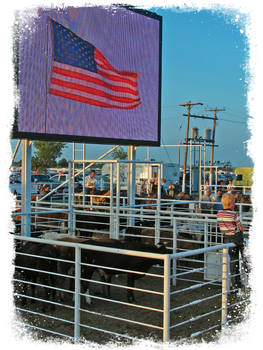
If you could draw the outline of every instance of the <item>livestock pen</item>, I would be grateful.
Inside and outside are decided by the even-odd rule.
[[[213,340],[219,330],[232,322],[239,322],[245,315],[244,311],[249,303],[249,287],[240,297],[229,292],[229,264],[227,250],[229,246],[222,243],[222,236],[217,228],[215,213],[202,213],[199,209],[201,203],[197,200],[187,201],[161,198],[159,187],[157,198],[131,198],[128,193],[121,193],[118,162],[114,162],[117,168],[116,185],[114,189],[112,169],[109,194],[89,194],[89,203],[85,199],[85,193],[74,193],[73,179],[69,175],[69,189],[66,201],[49,201],[46,196],[32,203],[31,211],[12,213],[16,220],[16,233],[23,232],[24,236],[14,235],[16,246],[16,266],[14,278],[14,291],[17,320],[23,326],[27,327],[34,336],[43,339],[67,339],[73,342],[91,341],[102,343],[112,340],[132,341],[139,338],[148,338],[165,341],[182,341],[186,339],[198,339]],[[81,243],[55,241],[49,239],[54,232],[85,241],[89,237],[99,239],[114,239],[120,242],[136,242],[140,245],[149,244],[153,247],[159,243],[165,244],[166,254],[101,246]],[[118,261],[121,255],[141,258],[145,262],[157,260],[146,272],[134,267],[107,265],[103,260],[99,263],[81,258],[95,251],[112,255],[112,262]],[[246,240],[248,240],[252,213],[243,213],[240,203],[240,212]],[[74,251],[68,259],[60,255],[61,250],[57,247],[70,247]],[[134,285],[130,285],[124,280],[129,275],[141,276]],[[126,301],[126,290],[134,291],[136,302]],[[30,218],[29,232],[24,228],[23,217]],[[102,277],[101,271],[110,271],[112,279]],[[111,297],[106,296],[103,287],[111,290]],[[32,242],[29,250],[23,250],[26,242]],[[90,283],[90,292],[81,289]],[[92,269],[96,270],[92,276],[85,276]],[[247,286],[246,274],[242,273],[246,288]],[[86,304],[90,297],[92,304]],[[60,268],[67,266],[66,272]],[[40,235],[44,238],[33,238]]]
[[[240,297],[229,294],[229,263],[227,251],[231,244],[223,244],[172,254],[160,254],[111,248],[92,245],[34,238],[14,236],[17,248],[17,256],[25,256],[26,265],[17,265],[14,277],[14,292],[17,317],[17,324],[29,329],[32,336],[38,339],[63,339],[73,342],[83,342],[88,341],[100,343],[105,343],[112,340],[130,342],[140,338],[149,338],[158,341],[182,341],[186,339],[197,339],[214,340],[218,330],[232,322],[239,322],[244,316],[243,311],[249,302],[248,292]],[[129,270],[124,266],[116,267],[112,281],[101,280],[96,273],[89,279],[83,278],[83,269],[93,268],[106,271],[113,269],[112,265],[106,265],[102,262],[95,266],[81,257],[86,256],[85,251],[95,251],[105,254],[112,254],[112,261],[116,261],[121,256],[136,257],[140,259],[156,259],[160,262],[146,272],[142,272],[138,269]],[[205,280],[205,275],[208,267],[205,262],[198,267],[190,267],[186,270],[180,268],[180,261],[187,257],[191,257],[210,252],[221,253],[223,258],[220,264],[221,273],[212,280]],[[41,250],[37,248],[28,255],[20,246],[25,246],[26,242],[53,247],[71,247],[74,251],[74,259],[65,260],[56,255],[41,256]],[[126,285],[124,276],[130,274],[143,275],[133,287]],[[133,289],[135,296],[136,302],[130,302],[126,300],[126,289]],[[105,297],[101,290],[101,286],[111,286],[111,297]],[[61,273],[60,267],[63,263],[69,265],[71,273],[65,274]],[[88,296],[80,287],[85,283],[91,284]],[[43,261],[53,262],[52,269],[45,270]],[[54,276],[45,285],[43,275]],[[33,272],[38,277],[34,280],[27,279]],[[91,304],[86,302],[87,296],[92,300]],[[71,280],[74,288],[70,288]],[[29,262],[31,257],[31,266]]]

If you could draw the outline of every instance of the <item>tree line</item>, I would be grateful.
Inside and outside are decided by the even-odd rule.
[[[48,168],[52,168],[57,167],[64,168],[68,167],[68,160],[65,158],[63,158],[57,161],[57,160],[63,153],[64,148],[66,147],[66,143],[62,142],[35,141],[33,143],[34,148],[34,152],[31,159],[31,167],[32,171],[36,171],[37,169],[39,173],[46,172]],[[113,159],[118,159],[123,160],[127,159],[128,155],[121,146],[112,152],[111,157]],[[21,166],[21,160],[13,163],[15,166]]]

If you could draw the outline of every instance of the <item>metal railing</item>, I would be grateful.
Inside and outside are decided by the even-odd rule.
[[[44,334],[55,337],[68,338],[75,342],[86,341],[100,342],[102,340],[130,339],[146,338],[150,335],[165,342],[180,339],[197,337],[228,325],[227,315],[229,308],[229,265],[227,249],[234,244],[225,244],[171,254],[159,254],[110,248],[83,244],[15,236],[16,242],[25,241],[66,247],[70,247],[75,250],[74,260],[62,260],[57,257],[48,257],[59,267],[59,263],[69,263],[74,269],[74,275],[62,274],[58,269],[47,274],[55,276],[56,283],[61,277],[66,286],[69,279],[74,282],[74,289],[55,284],[44,285],[41,279],[37,282],[19,278],[15,275],[14,282],[17,287],[15,291],[17,310],[24,325],[39,334]],[[116,278],[111,282],[99,280],[96,276],[87,281],[82,275],[82,269],[94,265],[83,262],[81,257],[85,249],[113,254],[113,259],[117,259],[121,255],[134,256],[149,259],[157,259],[163,262],[162,266],[154,266],[136,283],[136,287],[127,287],[121,277]],[[209,281],[204,281],[204,275],[209,266],[204,263],[199,265],[185,268],[181,263],[184,259],[211,252],[222,253],[223,260],[220,268],[221,272],[219,277]],[[62,293],[65,297],[65,301],[46,299],[40,296],[31,296],[29,292],[24,293],[20,290],[24,284],[35,286],[40,290],[44,288]],[[81,287],[84,282],[92,282],[93,292],[87,294],[93,301],[93,306],[83,305],[86,294],[81,291]],[[136,294],[137,303],[127,302],[123,294],[126,289],[132,289]],[[102,286],[110,286],[112,290],[112,295],[110,299],[100,295],[97,290]],[[16,271],[27,269],[40,275],[48,272],[40,269],[36,271],[36,265],[28,267],[16,266]],[[142,274],[142,272],[128,270],[122,265],[115,274],[129,273]],[[56,311],[40,312],[42,304],[55,306]],[[46,257],[40,258],[37,251],[29,256],[37,261]],[[96,267],[107,271],[107,267],[102,263]],[[24,297],[28,300],[25,306],[20,304]],[[178,280],[176,284],[171,283],[174,279]],[[72,303],[72,294],[75,300]],[[247,303],[248,299],[241,302]]]

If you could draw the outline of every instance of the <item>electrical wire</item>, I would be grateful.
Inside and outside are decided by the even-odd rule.
[[[171,164],[172,162],[172,161],[168,152],[167,147],[164,146],[164,148],[167,156],[170,162]],[[161,140],[163,144],[164,145],[165,145],[163,138],[161,138]]]

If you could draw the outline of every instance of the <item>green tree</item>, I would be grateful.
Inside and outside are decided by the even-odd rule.
[[[113,151],[112,154],[112,159],[126,160],[128,157],[128,153],[124,151],[125,150],[121,147],[119,147]]]
[[[61,168],[65,168],[68,167],[68,160],[64,158],[63,158],[57,162],[57,166]]]
[[[46,172],[48,167],[53,167],[57,166],[56,159],[61,156],[63,148],[65,147],[65,143],[61,142],[56,142],[38,141],[34,141],[34,147],[36,150],[34,155],[32,158],[32,165],[31,163],[32,170],[38,170],[41,172]]]

